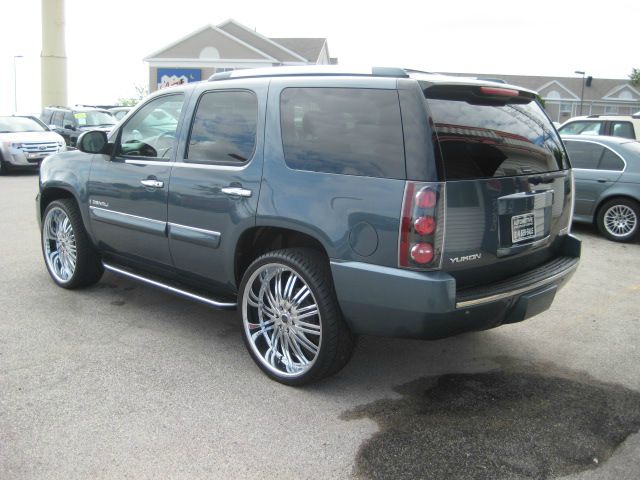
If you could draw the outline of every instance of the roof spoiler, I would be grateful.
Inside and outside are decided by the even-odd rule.
[[[437,99],[457,101],[464,101],[471,104],[486,105],[527,104],[536,99],[536,95],[530,91],[516,89],[518,87],[503,86],[499,84],[491,85],[440,84],[432,84],[428,85],[423,85],[423,91],[426,98],[431,99]]]

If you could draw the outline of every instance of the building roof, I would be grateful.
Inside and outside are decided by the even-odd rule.
[[[447,73],[447,75],[502,79],[509,84],[521,86],[540,93],[545,97],[545,93],[555,90],[559,92],[562,99],[571,99],[579,101],[581,96],[582,82],[582,76],[566,77],[534,76],[493,74],[459,73]],[[640,90],[632,85],[628,79],[597,78],[593,77],[590,87],[585,85],[584,92],[584,102],[594,101],[613,100],[611,101],[626,100],[636,102],[640,101]],[[631,98],[623,99],[617,96],[624,91],[631,93]]]
[[[213,50],[219,51],[221,59],[243,59],[252,60],[261,59],[275,63],[295,64],[314,63],[318,61],[324,47],[327,51],[328,58],[327,38],[268,38],[235,20],[230,19],[218,25],[206,25],[147,56],[143,60],[152,62],[166,59],[191,58],[198,58],[201,51],[207,47],[213,47]]]
[[[283,46],[305,58],[307,61],[316,62],[321,52],[327,41],[327,38],[271,38],[271,40]]]

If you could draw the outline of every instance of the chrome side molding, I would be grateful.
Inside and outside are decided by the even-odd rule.
[[[172,286],[167,284],[129,271],[109,264],[103,261],[103,265],[106,270],[114,273],[119,274],[150,285],[169,291],[173,293],[208,305],[218,309],[231,310],[235,309],[237,307],[237,303],[225,302],[220,301],[190,292],[186,290]]]

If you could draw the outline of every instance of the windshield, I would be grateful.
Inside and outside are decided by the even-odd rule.
[[[110,113],[101,111],[88,111],[84,112],[78,112],[74,114],[79,126],[82,127],[109,126],[114,125],[118,122]]]
[[[41,124],[33,119],[26,117],[0,117],[0,133],[30,132],[36,132],[47,131],[47,129]]]

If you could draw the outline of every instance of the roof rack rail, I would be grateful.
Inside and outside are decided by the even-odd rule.
[[[602,114],[592,114],[587,116],[587,118],[597,118],[605,116],[609,116],[613,117],[617,116],[622,117],[626,117],[630,116],[633,118],[640,118],[640,115],[634,114],[608,114],[604,113]]]
[[[408,73],[404,69],[396,67],[374,67],[363,69],[348,69],[335,65],[323,65],[321,66],[294,66],[290,67],[286,66],[251,69],[243,69],[217,73],[208,78],[209,81],[215,81],[233,79],[284,76],[357,76],[380,77],[405,78],[409,77]]]

